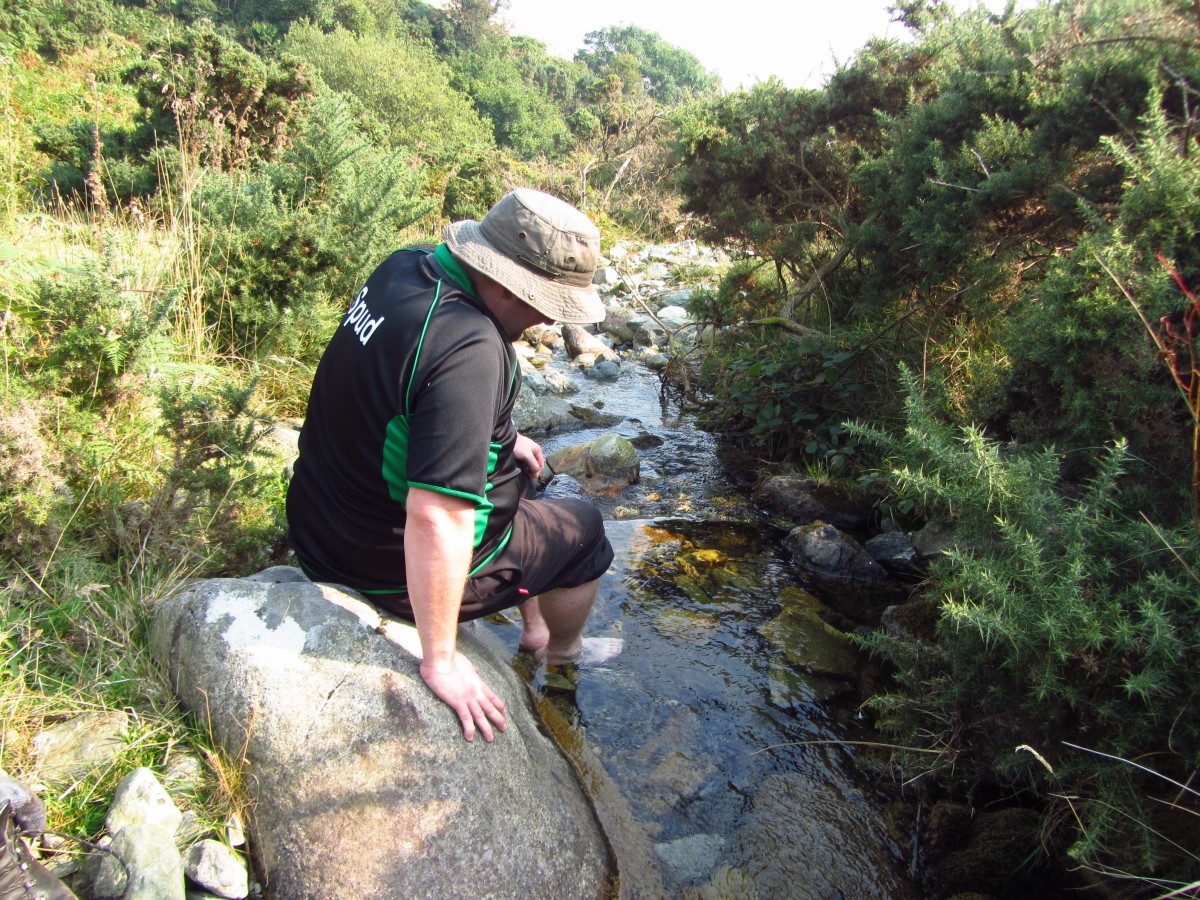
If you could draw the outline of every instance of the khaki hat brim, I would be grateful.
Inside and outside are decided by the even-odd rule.
[[[444,240],[454,255],[469,266],[502,285],[523,301],[555,321],[578,324],[599,323],[605,318],[606,312],[594,284],[583,288],[560,283],[506,256],[489,243],[481,232],[480,223],[468,220],[451,224],[444,229]]]

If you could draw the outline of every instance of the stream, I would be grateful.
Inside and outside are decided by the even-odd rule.
[[[780,650],[780,633],[769,624],[781,614],[784,598],[801,593],[778,530],[758,515],[719,461],[715,439],[659,400],[659,379],[640,364],[626,360],[616,381],[594,382],[566,369],[581,391],[569,400],[620,418],[617,424],[552,435],[541,442],[549,452],[616,432],[638,446],[643,479],[614,498],[588,497],[602,509],[617,558],[605,577],[586,634],[624,639],[622,654],[602,665],[582,670],[574,700],[555,699],[555,708],[573,735],[599,762],[619,797],[592,796],[600,815],[623,822],[623,840],[615,840],[625,896],[802,898],[917,897],[906,863],[912,836],[889,833],[886,799],[870,788],[868,748],[850,742],[879,740],[857,708],[861,698],[856,675],[868,661],[860,660],[852,677],[816,676],[790,664]],[[502,618],[485,624],[516,653],[519,624]],[[583,496],[574,481],[561,475],[548,486],[546,496]],[[645,852],[622,853],[622,843],[640,844]],[[809,640],[791,630],[787,640]]]

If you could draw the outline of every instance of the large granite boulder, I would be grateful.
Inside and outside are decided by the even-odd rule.
[[[162,604],[153,617],[151,645],[186,708],[207,724],[227,754],[244,761],[254,812],[252,824],[258,874],[270,896],[292,900],[304,898],[602,897],[616,871],[607,843],[588,800],[560,750],[537,728],[525,688],[505,660],[507,653],[487,632],[464,626],[458,644],[508,706],[508,729],[492,743],[463,741],[457,717],[428,691],[419,677],[419,642],[413,627],[381,618],[372,608],[346,589],[308,582],[295,570],[284,568],[249,579],[216,579],[198,582]]]

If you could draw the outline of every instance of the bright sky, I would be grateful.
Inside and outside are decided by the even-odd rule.
[[[511,0],[498,17],[510,25],[510,33],[534,37],[544,42],[551,54],[570,59],[583,45],[584,34],[612,26],[631,25],[654,32],[670,44],[692,53],[709,71],[716,71],[728,91],[776,76],[788,87],[819,87],[835,69],[835,59],[845,62],[872,37],[904,38],[908,30],[891,21],[887,9],[893,0],[727,0],[723,2],[696,0]],[[1003,9],[1003,0],[986,0],[988,8]],[[955,0],[958,8],[974,7],[974,0]]]

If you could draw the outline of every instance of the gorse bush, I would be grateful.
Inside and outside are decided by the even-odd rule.
[[[396,246],[400,231],[435,210],[437,204],[427,193],[424,170],[406,154],[384,150],[356,137],[355,120],[339,97],[326,92],[319,95],[288,151],[276,162],[262,163],[242,173],[208,172],[193,193],[201,243],[207,250],[210,266],[205,272],[206,306],[221,351],[255,359],[269,354],[292,356],[314,365],[336,314],[354,294],[374,263]]]
[[[73,279],[48,278],[41,281],[31,303],[16,310],[29,326],[22,362],[25,375],[34,383],[54,386],[87,406],[99,407],[115,399],[122,374],[136,364],[148,365],[152,359],[169,357],[173,348],[163,334],[179,295],[170,289],[148,298],[144,292],[123,286],[130,273],[113,273],[111,256],[98,261],[84,263],[80,275]]]
[[[1180,851],[1154,830],[1161,825],[1163,785],[1136,769],[1070,749],[1064,741],[1141,763],[1185,784],[1200,767],[1200,618],[1198,614],[1200,549],[1192,531],[1165,532],[1127,508],[1124,499],[1133,463],[1121,443],[1100,454],[1092,479],[1067,494],[1060,479],[1061,460],[1053,450],[1022,451],[988,440],[978,429],[951,427],[936,418],[912,375],[905,374],[908,424],[901,436],[857,424],[850,431],[884,450],[895,462],[887,473],[898,494],[916,499],[929,519],[953,525],[956,546],[931,568],[929,581],[941,609],[936,639],[922,642],[877,631],[865,644],[895,664],[897,688],[870,701],[882,726],[903,744],[942,750],[942,766],[963,786],[997,782],[1068,798],[1082,831],[1076,851],[1087,864],[1171,879],[1193,880],[1200,869],[1200,859]],[[1036,749],[1054,768],[1053,776],[1031,755],[1017,751],[1023,745]]]
[[[1190,464],[1190,420],[1142,318],[1152,323],[1187,306],[1158,255],[1165,255],[1188,281],[1200,281],[1200,169],[1181,147],[1186,128],[1168,123],[1157,89],[1151,93],[1141,135],[1135,144],[1107,141],[1106,148],[1125,174],[1124,190],[1109,223],[1089,208],[1094,225],[1071,250],[1048,261],[1037,295],[1019,308],[1002,331],[1011,364],[1006,408],[998,424],[1023,442],[1052,443],[1068,455],[1066,474],[1080,478],[1088,473],[1086,450],[1106,438],[1121,437],[1152,476],[1130,497],[1141,507],[1169,521],[1178,521],[1185,506],[1186,482],[1175,475]]]

